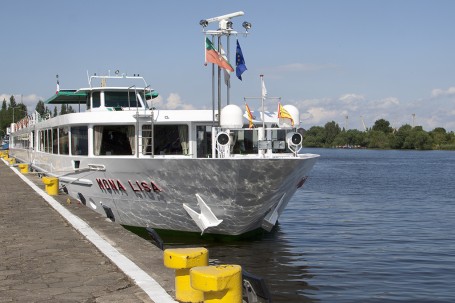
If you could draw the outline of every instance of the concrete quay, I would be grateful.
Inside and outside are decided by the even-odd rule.
[[[25,179],[33,185],[27,184],[16,168],[11,169],[2,159],[0,165],[0,302],[153,302],[157,303],[174,302],[174,271],[163,266],[163,252],[149,242],[126,230],[118,224],[114,223],[64,194],[52,197],[42,194],[44,186],[39,177],[33,174],[28,174]],[[29,186],[38,187],[42,192],[37,192]]]

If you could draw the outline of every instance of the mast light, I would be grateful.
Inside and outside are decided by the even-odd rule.
[[[251,29],[252,26],[250,22],[244,21],[242,24],[242,25],[245,29],[247,32],[250,28]]]
[[[203,19],[201,20],[200,20],[199,24],[204,28],[208,26],[208,21],[204,19]]]

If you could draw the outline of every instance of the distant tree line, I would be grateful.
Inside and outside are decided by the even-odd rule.
[[[318,126],[314,126],[304,132],[303,146],[308,147],[319,147],[332,148],[336,147],[347,148],[397,149],[428,150],[455,150],[455,136],[454,132],[447,132],[444,128],[438,127],[428,132],[420,126],[411,127],[413,126],[406,124],[397,129],[392,128],[389,121],[382,119],[378,119],[371,128],[361,131],[354,129],[347,130],[343,129],[334,121],[326,123],[324,127]]]
[[[26,105],[22,103],[17,103],[13,95],[9,99],[9,103],[5,98],[3,100],[0,112],[0,137],[5,136],[6,128],[10,126],[11,123],[20,121],[23,118],[33,113],[28,113]],[[39,100],[35,108],[35,110],[43,117],[47,115],[51,117],[75,112],[71,106],[62,105],[59,112],[55,105],[52,113],[42,100]]]

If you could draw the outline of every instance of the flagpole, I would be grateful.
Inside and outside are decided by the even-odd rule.
[[[212,63],[212,127],[216,126],[215,125],[215,64]],[[212,45],[214,41],[214,36],[212,34]]]
[[[218,66],[218,126],[220,126],[221,107],[221,68],[222,67]],[[221,36],[218,36],[218,51],[220,54],[221,44]]]
[[[265,94],[266,94],[265,90],[265,86],[263,78],[263,75],[260,75],[261,81],[261,92],[262,110],[262,117],[263,127],[265,130],[265,125],[264,108]]]
[[[227,61],[230,62],[230,34],[228,34],[227,37],[227,50],[226,54],[227,58]],[[227,97],[226,95],[227,101],[227,105],[231,104],[230,103],[230,79],[229,82],[227,84]]]

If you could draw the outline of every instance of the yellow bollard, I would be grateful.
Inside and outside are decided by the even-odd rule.
[[[190,270],[191,285],[193,288],[204,292],[204,303],[242,303],[242,270],[240,265],[219,265],[217,266],[211,266],[195,267]]]
[[[24,174],[28,174],[29,170],[29,165],[25,163],[22,163],[18,164],[18,166],[20,170],[21,173]]]
[[[59,182],[58,178],[54,177],[44,177],[43,176],[42,181],[45,185],[45,191],[50,195],[58,195],[59,186]]]
[[[203,302],[203,292],[193,289],[190,282],[190,269],[196,266],[208,266],[208,250],[205,248],[177,248],[175,249],[166,249],[164,252],[164,265],[169,268],[175,269],[175,283],[176,299],[181,302]]]
[[[8,157],[7,162],[8,160],[10,165],[14,165],[16,163],[16,159],[14,158],[9,158]]]

